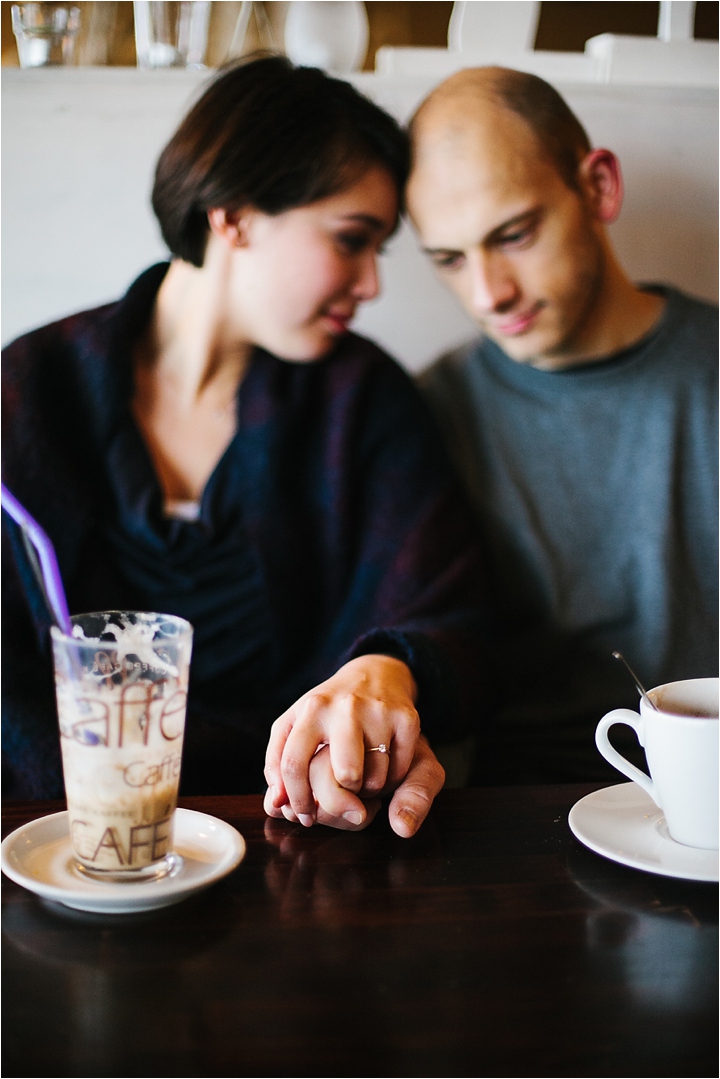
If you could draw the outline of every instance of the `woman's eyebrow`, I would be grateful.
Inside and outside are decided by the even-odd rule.
[[[388,227],[388,222],[382,220],[370,214],[362,213],[348,213],[350,214],[340,215],[341,220],[356,222],[367,225],[372,228],[379,231]]]

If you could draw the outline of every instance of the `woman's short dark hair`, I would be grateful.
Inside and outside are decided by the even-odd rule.
[[[151,203],[171,254],[202,267],[208,233],[207,210],[221,208],[232,211],[249,204],[267,214],[276,214],[330,196],[351,184],[366,168],[375,165],[385,168],[402,192],[408,174],[408,139],[394,119],[348,84],[313,68],[294,67],[285,57],[267,56],[236,63],[220,71],[179,127],[158,160]]]

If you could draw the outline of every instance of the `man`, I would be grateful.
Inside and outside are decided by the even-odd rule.
[[[477,781],[605,780],[610,774],[594,747],[593,728],[607,709],[638,703],[629,676],[610,656],[619,648],[647,685],[717,673],[717,311],[670,288],[634,285],[619,264],[605,230],[622,206],[622,183],[618,161],[608,149],[592,149],[583,128],[556,91],[535,76],[498,68],[463,70],[435,89],[412,121],[413,167],[408,190],[408,209],[429,258],[481,329],[480,340],[444,358],[424,375],[424,385],[464,475],[482,527],[496,610],[495,726],[479,740]]]

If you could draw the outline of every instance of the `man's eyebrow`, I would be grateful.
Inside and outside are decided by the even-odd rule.
[[[542,213],[542,207],[537,206],[516,215],[499,224],[480,240],[483,245],[492,244],[500,240],[505,232],[540,217]],[[457,255],[461,253],[461,249],[422,247],[423,252],[430,256],[444,256]]]
[[[542,208],[538,206],[527,210],[509,219],[492,229],[484,238],[482,242],[491,244],[500,239],[505,232],[538,218],[542,212]]]
[[[429,256],[454,256],[462,253],[460,249],[436,248],[422,246],[422,251]]]

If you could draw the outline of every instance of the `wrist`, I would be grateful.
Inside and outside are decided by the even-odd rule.
[[[345,664],[345,668],[355,668],[358,672],[365,670],[371,678],[381,677],[385,680],[392,680],[398,688],[403,688],[414,705],[417,698],[417,684],[410,668],[406,662],[392,655],[381,653],[369,653],[356,657]]]

